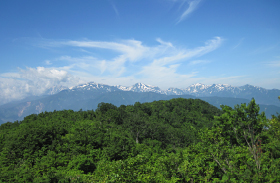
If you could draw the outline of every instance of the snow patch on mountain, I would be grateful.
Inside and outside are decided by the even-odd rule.
[[[103,84],[101,84],[93,82],[89,82],[89,83],[82,84],[77,86],[71,87],[68,89],[72,91],[81,90],[87,91],[94,90],[103,90],[109,92],[113,91],[118,90],[116,87]]]
[[[254,94],[259,93],[267,94],[268,90],[260,87],[250,85],[246,85],[238,87],[227,84],[217,84],[207,85],[200,83],[193,84],[186,88],[170,88],[166,90],[163,90],[156,86],[141,83],[137,83],[133,85],[128,87],[119,85],[111,86],[105,84],[101,84],[93,82],[82,84],[68,89],[72,91],[78,90],[87,91],[96,91],[109,92],[121,90],[121,91],[144,92],[153,92],[168,95],[193,95],[197,97],[217,96],[222,97],[234,97],[249,98],[249,96],[252,96],[252,91]]]
[[[67,87],[59,85],[60,86],[54,86],[49,88],[45,91],[43,95],[53,95],[60,92],[60,91],[68,89]]]

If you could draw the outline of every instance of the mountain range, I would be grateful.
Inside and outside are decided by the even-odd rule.
[[[250,99],[255,98],[256,102],[260,104],[271,105],[275,105],[280,107],[280,103],[277,98],[280,96],[280,90],[276,89],[269,90],[267,89],[255,86],[249,85],[248,84],[243,86],[237,87],[225,84],[221,84],[205,85],[200,83],[194,84],[184,89],[172,88],[166,89],[168,90],[163,90],[156,86],[148,85],[141,83],[136,83],[135,85],[128,87],[123,86],[119,85],[113,86],[112,86],[92,82],[88,83],[69,88],[69,90],[74,91],[78,91],[78,90],[82,91],[89,90],[87,91],[97,90],[110,92],[119,90],[123,91],[142,92],[153,92],[161,94],[170,95],[192,95],[196,97],[208,97],[212,96],[221,97],[242,98],[252,100]]]
[[[47,95],[29,97],[22,100],[8,103],[0,106],[0,124],[9,121],[22,120],[24,117],[33,113],[37,114],[46,111],[70,109],[75,110],[95,110],[100,102],[104,102],[111,103],[117,106],[124,105],[132,105],[136,102],[151,102],[157,100],[168,100],[174,98],[199,98],[217,107],[221,105],[227,105],[233,107],[237,104],[248,103],[254,97],[256,101],[260,106],[261,111],[265,111],[267,116],[268,117],[277,112],[280,112],[280,102],[277,97],[280,96],[280,90],[275,89],[270,90],[255,86],[250,85],[246,85],[239,87],[235,87],[230,85],[222,84],[205,85],[200,83],[194,84],[184,89],[172,88],[165,90],[163,90],[158,87],[141,83],[136,83],[135,85],[128,87],[118,85],[114,86],[92,82],[82,84],[71,88],[57,87],[49,90]]]

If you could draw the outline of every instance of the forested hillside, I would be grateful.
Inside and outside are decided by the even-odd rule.
[[[71,110],[56,111],[30,115],[20,121],[4,123],[0,127],[0,182],[202,182],[216,181],[221,182],[280,182],[280,115],[267,119],[264,113],[259,114],[259,107],[253,99],[248,105],[242,104],[233,109],[224,105],[221,110],[202,100],[177,98],[166,101],[157,101],[150,103],[141,103],[137,102],[133,105],[117,107],[108,103],[100,103],[95,111],[81,111],[75,112]]]
[[[151,102],[161,100],[169,100],[175,98],[190,98],[194,99],[197,97],[190,95],[169,95],[161,94],[153,92],[139,92],[141,93],[130,91],[117,91],[105,92],[103,87],[100,92],[95,91],[87,90],[92,88],[86,88],[81,91],[79,90],[75,90],[71,91],[65,90],[57,94],[38,98],[32,100],[32,98],[28,98],[21,101],[11,103],[0,106],[0,124],[11,121],[21,121],[27,116],[31,114],[38,114],[45,111],[50,112],[57,110],[69,110],[79,111],[80,109],[87,110],[96,110],[99,103],[103,102],[112,104],[118,107],[122,105],[132,105],[136,102],[142,102],[140,103]],[[225,105],[233,107],[237,104],[245,103],[249,103],[251,101],[247,99],[238,98],[222,97],[215,97],[212,96],[208,97],[203,97],[197,98],[207,102],[219,108],[221,105]],[[260,104],[260,110],[265,112],[267,117],[270,118],[278,112],[280,112],[280,107],[272,105],[266,105]],[[112,89],[114,88],[107,88],[107,90]]]

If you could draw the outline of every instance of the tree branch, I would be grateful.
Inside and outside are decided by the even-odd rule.
[[[225,168],[223,167],[222,166],[218,160],[217,160],[213,154],[212,152],[211,154],[214,159],[219,165],[224,173],[226,174],[227,172]]]

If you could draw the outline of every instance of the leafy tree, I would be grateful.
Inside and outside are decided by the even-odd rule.
[[[267,121],[264,113],[259,114],[259,106],[256,104],[254,98],[248,105],[244,104],[238,105],[233,109],[227,106],[222,106],[224,114],[216,118],[216,122],[212,128],[204,130],[202,130],[200,134],[201,142],[193,145],[185,152],[186,159],[182,165],[182,169],[186,172],[185,175],[190,181],[190,179],[202,181],[213,181],[218,180],[235,182],[233,181],[243,181],[247,182],[256,181],[268,181],[272,180],[268,172],[272,172],[272,166],[279,170],[279,166],[276,166],[274,158],[269,157],[270,150],[265,147],[269,141],[267,134],[272,128],[267,129]],[[266,163],[270,158],[271,164]],[[220,177],[217,180],[216,177]]]
[[[143,103],[137,102],[133,105],[117,107],[107,103],[99,103],[97,111],[76,111],[68,110],[48,112],[27,116],[23,121],[3,124],[0,127],[0,182],[220,182],[280,182],[280,115],[273,115],[271,119],[266,119],[264,113],[259,114],[259,107],[253,99],[248,105],[244,104],[238,105],[233,109],[227,106],[222,106],[222,111],[202,100],[177,98],[166,101],[155,101],[151,103]]]

